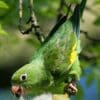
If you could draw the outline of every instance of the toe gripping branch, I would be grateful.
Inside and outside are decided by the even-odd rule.
[[[68,93],[70,95],[68,96],[75,95],[78,91],[78,90],[76,86],[76,81],[75,77],[71,77],[67,79],[69,80],[66,81],[67,84],[64,90],[64,93]]]
[[[44,35],[41,33],[39,24],[38,24],[35,14],[33,10],[33,0],[29,0],[30,4],[29,5],[30,13],[30,17],[28,21],[27,20],[26,24],[30,24],[30,27],[27,29],[24,28],[22,24],[23,16],[23,0],[19,0],[19,29],[22,34],[30,34],[28,33],[32,32],[33,28],[34,30],[34,32],[36,36],[41,43],[44,41]]]

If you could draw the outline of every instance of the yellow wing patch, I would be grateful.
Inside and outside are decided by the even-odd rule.
[[[76,47],[77,43],[75,43],[72,48],[70,56],[70,64],[73,64],[76,58],[77,54]]]

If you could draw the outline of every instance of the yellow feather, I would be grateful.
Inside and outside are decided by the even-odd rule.
[[[75,43],[72,48],[70,56],[70,64],[73,64],[75,60],[77,55],[76,48],[76,43]]]

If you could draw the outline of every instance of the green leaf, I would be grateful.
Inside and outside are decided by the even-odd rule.
[[[100,24],[100,16],[99,18],[98,16],[94,22],[95,25],[99,26]]]
[[[94,4],[100,4],[100,0],[95,0]]]
[[[82,16],[87,2],[87,0],[83,0],[80,6],[80,14],[82,18]]]
[[[73,4],[78,4],[82,1],[80,0],[67,0],[67,2],[72,4],[75,3]]]
[[[8,5],[3,1],[0,1],[0,10],[1,8],[4,9],[9,9]]]
[[[41,1],[39,2],[36,0],[34,6],[35,9],[36,7],[35,11],[37,15],[38,13],[39,17],[41,14],[41,17],[45,18],[43,17],[48,18],[52,18],[57,14],[57,10],[59,7],[59,1],[58,0],[54,0],[52,3],[50,0],[44,0],[44,2]]]
[[[4,31],[1,24],[0,25],[0,35],[8,35],[8,33]]]

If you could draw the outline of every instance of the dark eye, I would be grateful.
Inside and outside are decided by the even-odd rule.
[[[27,79],[27,74],[23,74],[20,76],[20,80],[23,81]]]

